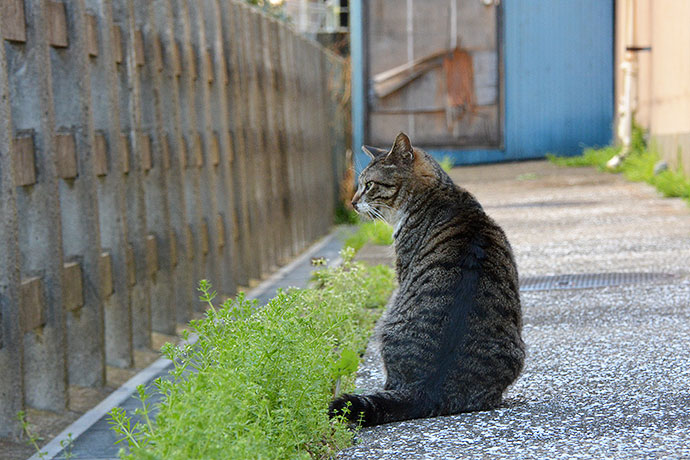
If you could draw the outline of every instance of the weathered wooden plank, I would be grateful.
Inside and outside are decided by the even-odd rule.
[[[89,56],[96,57],[99,53],[98,25],[98,19],[95,15],[87,14],[86,17],[86,31],[87,47]]]
[[[43,327],[46,323],[46,319],[43,280],[39,277],[31,277],[22,280],[20,287],[20,300],[21,322],[23,329],[25,333],[34,331],[39,328]]]
[[[69,311],[76,311],[84,305],[82,270],[80,264],[77,262],[69,262],[64,264],[63,271],[63,304],[65,309]]]
[[[20,280],[17,202],[17,192],[14,178],[13,125],[10,102],[11,96],[7,75],[8,67],[6,63],[5,48],[4,44],[0,48],[0,223],[0,298],[0,362],[0,388],[4,388],[0,395],[0,437],[18,436],[22,430],[16,416],[17,412],[24,409],[24,385],[23,374],[23,346],[20,310],[19,306],[20,290],[19,286]],[[24,27],[23,8],[20,26]],[[10,3],[0,3],[5,8]],[[6,14],[3,8],[0,14]]]
[[[18,42],[26,42],[26,28],[24,12],[24,0],[3,0],[0,4],[0,18],[3,38],[6,40]]]
[[[94,171],[97,176],[103,176],[107,175],[108,171],[108,148],[106,139],[104,134],[100,133],[96,133],[94,141]]]
[[[16,186],[25,186],[34,184],[36,181],[36,174],[35,157],[33,137],[29,135],[15,138],[12,144],[14,152],[14,182]]]
[[[48,0],[45,2],[47,27],[49,43],[52,46],[58,48],[63,48],[69,45],[67,25],[67,20],[64,3],[58,1]]]
[[[74,136],[70,133],[57,134],[55,141],[56,143],[56,158],[59,176],[64,179],[72,179],[76,178],[78,174],[76,148]]]

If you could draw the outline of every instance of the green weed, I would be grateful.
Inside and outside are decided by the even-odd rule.
[[[28,420],[26,418],[26,413],[23,411],[19,411],[17,414],[17,418],[21,425],[22,429],[22,433],[27,436],[27,444],[35,449],[37,454],[40,459],[44,459],[48,453],[40,450],[39,442],[43,439],[31,431]]]
[[[553,163],[559,166],[580,167],[594,166],[601,170],[605,170],[607,161],[620,152],[620,147],[610,146],[599,149],[588,148],[584,150],[583,154],[579,156],[567,157],[561,157],[551,154],[547,154],[547,158]]]
[[[442,160],[438,162],[442,168],[445,172],[448,172],[453,168],[454,164],[453,159],[449,156],[444,156]]]
[[[144,459],[231,459],[330,459],[337,450],[350,445],[353,434],[344,424],[329,420],[326,407],[337,390],[353,390],[354,372],[371,330],[393,288],[394,276],[391,268],[380,266],[371,268],[351,261],[355,251],[348,247],[340,254],[344,261],[340,267],[320,270],[318,274],[320,288],[313,288],[281,292],[265,307],[259,308],[241,294],[219,306],[213,304],[214,293],[207,281],[200,282],[201,300],[209,304],[205,319],[191,322],[191,330],[200,336],[196,344],[179,347],[167,343],[162,352],[175,363],[171,380],[156,380],[156,388],[163,396],[155,422],[150,421],[146,395],[142,388],[139,394],[144,409],[136,423],[121,409],[111,411],[112,425],[129,446],[129,452],[121,452],[121,458]]]
[[[378,245],[389,245],[393,243],[393,228],[385,222],[378,220],[371,221],[362,223],[355,233],[348,237],[344,244],[347,247],[351,247],[356,251],[360,250],[363,246],[369,242]]]
[[[621,172],[629,181],[646,182],[656,187],[656,189],[666,197],[682,197],[690,203],[690,181],[680,169],[663,171],[655,175],[653,170],[661,158],[654,149],[647,146],[644,137],[644,131],[638,126],[634,126],[630,153],[618,168],[612,171],[606,168],[607,161],[620,152],[620,147],[610,146],[599,149],[586,149],[581,156],[569,157],[560,157],[550,154],[546,156],[551,162],[560,166],[594,166],[603,171]]]
[[[359,223],[359,219],[358,215],[354,210],[346,208],[343,204],[339,203],[336,207],[335,212],[335,221],[336,225],[344,224],[349,225],[355,225]]]

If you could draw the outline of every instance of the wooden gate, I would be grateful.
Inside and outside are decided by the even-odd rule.
[[[406,131],[417,145],[429,148],[451,149],[464,148],[501,148],[503,142],[502,101],[502,71],[499,41],[501,10],[500,3],[493,0],[371,0],[367,6],[365,33],[367,101],[369,119],[365,142],[374,145],[388,145],[399,131]]]

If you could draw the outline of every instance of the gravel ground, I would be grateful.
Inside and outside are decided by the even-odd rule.
[[[355,446],[340,453],[338,459],[571,458],[690,458],[690,210],[682,200],[662,198],[648,185],[628,183],[620,177],[588,169],[558,168],[543,161],[456,169],[452,173],[453,178],[477,195],[489,213],[504,227],[515,251],[521,276],[624,272],[664,272],[675,276],[655,283],[618,285],[599,288],[523,292],[524,336],[529,351],[524,373],[506,393],[503,408],[492,411],[402,422],[361,430]],[[362,389],[379,388],[384,381],[375,341],[370,344],[357,384]]]

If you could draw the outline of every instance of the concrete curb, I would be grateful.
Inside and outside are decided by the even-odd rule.
[[[160,358],[142,370],[118,388],[106,398],[66,428],[41,449],[42,457],[38,452],[27,460],[54,459],[63,449],[61,442],[68,442],[69,436],[75,440],[98,421],[109,413],[111,409],[120,405],[128,398],[136,392],[138,386],[150,382],[157,375],[172,365],[172,361],[165,358]],[[312,245],[302,254],[270,276],[247,294],[247,299],[253,299],[259,297],[267,291],[277,282],[332,241],[338,235],[338,227]],[[187,343],[194,344],[198,338],[195,334],[191,334],[188,340],[180,342],[180,346]],[[329,262],[328,266],[335,266],[340,264],[342,260],[339,257]]]

